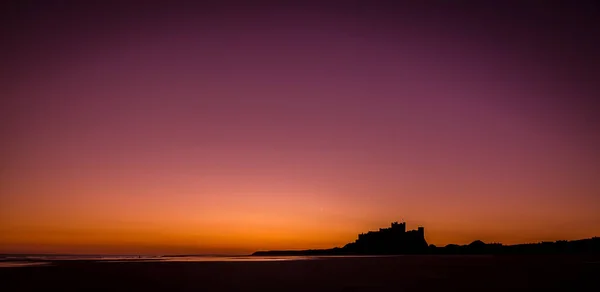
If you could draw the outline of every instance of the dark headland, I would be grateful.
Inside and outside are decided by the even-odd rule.
[[[500,243],[487,243],[477,240],[467,245],[450,244],[443,247],[437,247],[433,245],[428,245],[425,239],[424,227],[420,227],[416,230],[406,230],[406,223],[393,222],[390,227],[359,234],[356,240],[341,247],[336,247],[329,249],[291,250],[257,251],[251,255],[256,256],[304,256],[327,255],[392,255],[415,254],[549,254],[600,253],[600,237],[568,241],[564,240],[552,242],[546,242],[510,245],[504,245]]]

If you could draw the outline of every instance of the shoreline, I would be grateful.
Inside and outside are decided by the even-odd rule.
[[[539,291],[543,290],[586,291],[595,285],[597,276],[600,272],[600,255],[532,255],[502,256],[474,255],[409,255],[405,256],[321,257],[316,260],[195,262],[141,261],[116,262],[80,261],[56,261],[49,265],[0,268],[0,281],[11,291],[86,291],[91,289],[95,291],[288,291],[501,291]]]

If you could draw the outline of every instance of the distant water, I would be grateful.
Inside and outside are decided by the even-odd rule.
[[[315,260],[321,259],[347,257],[370,257],[368,256],[211,256],[133,256],[129,255],[125,256],[87,255],[5,255],[0,257],[0,267],[10,267],[27,266],[45,264],[55,261],[83,261],[114,262],[132,262],[136,261],[169,262],[236,262],[243,261],[247,262],[284,261]]]
[[[215,262],[220,262],[243,261],[278,261],[301,260],[305,260],[316,259],[316,257],[300,256],[187,256],[183,257],[164,257],[160,259],[160,261],[177,262],[208,262],[206,261]]]
[[[32,266],[45,265],[48,263],[42,262],[31,262],[11,261],[0,261],[0,268],[3,268],[19,267]]]

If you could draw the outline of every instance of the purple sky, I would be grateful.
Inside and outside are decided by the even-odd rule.
[[[0,116],[0,234],[0,251],[177,251],[251,250],[262,246],[281,248],[325,247],[350,241],[358,233],[404,218],[410,225],[425,224],[429,243],[441,244],[476,240],[510,242],[583,238],[600,232],[600,129],[598,93],[600,88],[599,6],[592,2],[526,5],[492,4],[463,5],[425,4],[400,5],[392,1],[357,1],[265,3],[189,4],[138,5],[103,2],[99,5],[54,1],[34,1],[6,5],[3,36]],[[131,234],[124,242],[112,239]]]

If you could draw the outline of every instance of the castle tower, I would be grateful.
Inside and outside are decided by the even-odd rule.
[[[393,222],[391,226],[393,230],[399,232],[403,233],[406,232],[406,223],[404,222],[400,223],[396,222]]]

